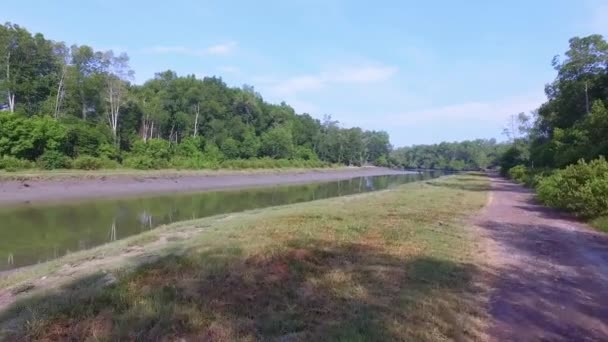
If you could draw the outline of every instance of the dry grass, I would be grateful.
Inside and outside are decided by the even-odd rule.
[[[487,180],[479,176],[453,176],[431,183],[411,183],[390,191],[325,200],[234,215],[209,223],[208,219],[177,225],[175,231],[186,231],[190,225],[210,224],[205,231],[187,242],[185,251],[165,257],[132,271],[115,272],[118,282],[103,288],[99,287],[99,275],[76,280],[59,291],[19,303],[0,318],[6,337],[21,340],[61,341],[66,340],[204,340],[217,341],[252,340],[306,341],[310,340],[359,341],[406,340],[410,341],[484,340],[485,294],[473,284],[479,271],[474,239],[465,224],[465,218],[485,204]]]

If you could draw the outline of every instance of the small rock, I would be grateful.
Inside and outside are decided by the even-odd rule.
[[[22,185],[27,188],[28,187],[29,187],[31,186],[27,183],[23,183]]]

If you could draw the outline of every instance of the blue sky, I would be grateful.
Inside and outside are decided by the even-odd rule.
[[[37,1],[19,0],[1,8],[0,20],[19,24],[50,39],[127,52],[139,84],[156,73],[170,68],[180,74],[219,75],[232,87],[250,83],[270,102],[286,101],[299,112],[308,112],[319,118],[328,113],[344,125],[387,130],[395,146],[479,138],[502,138],[501,131],[509,115],[534,109],[544,101],[543,87],[556,76],[550,65],[552,57],[565,51],[569,37],[594,33],[608,33],[608,0],[418,1],[296,0],[286,1],[212,1],[178,0],[158,2],[144,1]]]

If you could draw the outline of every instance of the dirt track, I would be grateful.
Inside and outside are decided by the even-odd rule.
[[[405,172],[373,167],[347,168],[333,170],[309,171],[270,173],[199,175],[138,176],[102,177],[94,179],[50,180],[0,181],[0,205],[22,203],[43,202],[89,198],[117,197],[150,193],[159,193],[215,190],[233,188],[317,182],[345,179],[362,176],[369,176],[393,174],[404,174]]]
[[[535,204],[532,193],[519,186],[495,177],[492,182],[492,191],[489,203],[475,222],[487,241],[493,291],[490,297],[490,314],[493,320],[489,333],[496,341],[608,341],[608,235],[600,233],[554,211]]]

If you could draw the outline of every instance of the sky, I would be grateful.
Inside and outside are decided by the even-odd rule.
[[[246,1],[227,0],[221,1],[173,0],[164,2],[113,0],[64,1],[19,0],[1,8],[0,21],[16,23],[33,32],[41,32],[49,39],[128,53],[137,83],[143,83],[157,72],[172,69],[180,75],[219,76],[230,86],[252,85],[267,101],[275,103],[285,101],[299,113],[306,112],[319,119],[326,113],[346,127],[359,126],[365,129],[384,130],[390,134],[393,145],[400,146],[480,138],[504,139],[501,132],[510,115],[533,110],[545,101],[544,86],[556,77],[551,64],[552,57],[568,50],[568,38],[596,33],[608,34],[608,0],[419,1],[298,0]]]

